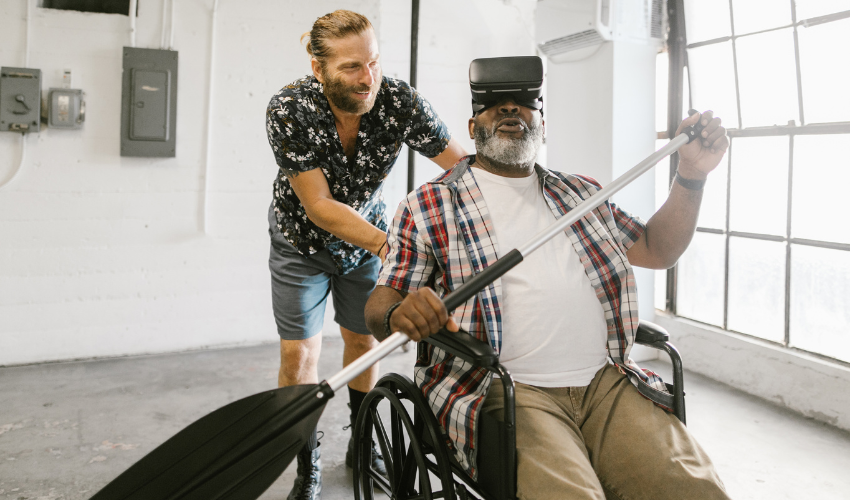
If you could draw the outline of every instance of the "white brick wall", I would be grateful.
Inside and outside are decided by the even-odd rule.
[[[266,215],[276,168],[264,133],[264,110],[270,96],[281,86],[310,71],[308,58],[298,39],[319,16],[341,7],[367,14],[379,31],[386,75],[408,78],[410,3],[396,0],[298,1],[268,0],[219,0],[216,31],[207,207],[208,232],[202,232],[207,110],[209,86],[211,0],[176,1],[174,49],[179,51],[177,157],[168,159],[120,158],[121,47],[130,43],[126,16],[80,13],[34,8],[28,66],[43,70],[43,90],[59,85],[65,67],[73,71],[73,87],[86,91],[87,119],[83,131],[47,129],[28,137],[27,159],[15,181],[0,190],[0,365],[170,351],[276,340],[268,285]],[[466,121],[470,112],[466,71],[472,57],[533,53],[533,0],[477,0],[470,2],[424,0],[421,9],[419,87],[459,138],[466,138]],[[0,66],[24,65],[26,0],[0,1]],[[162,0],[140,2],[136,47],[160,48]],[[6,182],[19,162],[19,135],[4,132],[0,136],[0,183]],[[394,210],[406,186],[406,156],[404,152],[387,187],[387,204]],[[420,156],[418,181],[425,181],[438,171]]]

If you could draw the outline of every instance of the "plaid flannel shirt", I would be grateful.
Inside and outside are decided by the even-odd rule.
[[[493,237],[493,223],[469,165],[474,162],[474,155],[463,159],[453,168],[409,194],[399,207],[388,235],[389,252],[377,284],[407,292],[431,285],[441,298],[497,260],[500,251]],[[605,202],[565,231],[580,260],[602,306],[608,329],[608,350],[611,361],[647,396],[658,394],[669,397],[664,384],[655,373],[641,370],[628,359],[639,322],[635,277],[625,254],[645,230],[643,222],[618,208],[614,203]],[[415,366],[415,379],[449,438],[456,458],[472,477],[476,477],[476,426],[479,409],[490,387],[489,373],[424,342]],[[489,342],[496,352],[500,350],[502,338],[501,309],[501,281],[498,279],[453,312],[462,328],[480,340]],[[535,166],[546,200],[556,219],[561,217],[601,188],[594,179],[564,174]]]

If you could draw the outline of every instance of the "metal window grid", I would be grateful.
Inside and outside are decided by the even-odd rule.
[[[850,364],[831,357],[791,346],[790,331],[791,252],[791,245],[798,245],[846,251],[850,251],[850,244],[795,238],[791,236],[792,224],[793,158],[795,137],[801,135],[850,134],[850,122],[806,124],[803,103],[801,70],[798,37],[798,27],[803,26],[807,27],[836,21],[850,17],[850,10],[804,20],[796,20],[796,0],[790,0],[792,19],[790,24],[743,35],[736,35],[734,28],[734,16],[733,1],[729,0],[731,36],[687,44],[685,29],[683,0],[668,0],[668,17],[670,30],[668,38],[669,67],[668,90],[668,132],[660,132],[659,136],[671,137],[681,120],[683,105],[683,72],[688,70],[687,49],[731,41],[739,128],[726,130],[730,139],[727,167],[726,202],[726,216],[724,230],[698,227],[697,232],[723,235],[725,239],[723,329],[731,331],[728,327],[729,285],[729,247],[730,237],[745,238],[781,242],[785,244],[784,337],[783,342],[775,342],[743,332],[734,332],[797,351],[846,365]],[[782,236],[730,231],[731,170],[734,159],[734,144],[737,137],[789,136],[786,234]],[[738,38],[782,29],[793,28],[798,107],[801,125],[792,124],[780,126],[746,128],[741,113],[741,103],[736,44]],[[666,311],[676,315],[676,266],[667,271]],[[669,183],[673,181],[679,159],[675,156],[670,158]]]

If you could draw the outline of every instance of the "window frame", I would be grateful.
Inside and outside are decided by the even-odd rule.
[[[685,24],[684,0],[668,0],[668,32],[667,47],[669,68],[668,77],[667,131],[658,132],[658,139],[667,139],[674,135],[683,115],[685,71],[688,71],[687,49],[731,41],[736,100],[739,128],[727,129],[730,145],[728,152],[726,187],[725,228],[721,229],[697,227],[698,232],[722,235],[725,241],[723,301],[723,320],[722,329],[795,351],[804,353],[839,364],[850,366],[848,362],[819,353],[794,347],[791,343],[790,333],[791,261],[792,245],[816,247],[850,252],[850,244],[791,237],[792,223],[794,156],[795,137],[802,135],[850,134],[850,121],[841,122],[806,124],[804,110],[798,29],[850,18],[850,10],[803,20],[796,20],[796,0],[790,0],[792,23],[743,35],[735,35],[733,0],[729,0],[731,35],[692,44],[687,43]],[[789,136],[788,165],[788,180],[786,206],[787,212],[785,234],[781,236],[735,231],[730,231],[731,175],[735,139],[739,138],[769,136]],[[782,242],[785,248],[784,333],[782,342],[778,342],[728,328],[729,294],[729,245],[731,237]],[[741,102],[736,43],[738,38],[782,29],[793,28],[794,51],[797,91],[797,104],[801,123],[763,127],[746,127],[741,115]],[[667,271],[665,311],[677,317],[677,265]],[[678,155],[670,156],[669,166],[668,187],[672,184],[678,164]],[[689,99],[694,94],[688,88]],[[691,321],[701,321],[681,316]],[[688,78],[689,87],[692,81]]]

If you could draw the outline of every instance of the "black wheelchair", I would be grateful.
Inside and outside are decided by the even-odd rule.
[[[424,341],[492,372],[502,379],[505,399],[504,422],[484,413],[480,413],[478,426],[477,481],[472,480],[461,467],[448,448],[448,439],[420,390],[407,376],[391,373],[383,376],[374,389],[367,394],[357,418],[354,429],[357,445],[354,461],[354,490],[356,499],[372,500],[377,490],[391,499],[445,499],[450,500],[476,498],[487,500],[501,500],[516,499],[516,452],[514,384],[510,374],[502,365],[490,345],[464,333],[454,333],[443,330]],[[664,351],[670,356],[673,369],[673,384],[666,384],[670,394],[656,393],[644,395],[670,409],[685,424],[685,408],[681,359],[675,347],[668,342],[670,336],[662,327],[641,320],[636,336],[636,343]],[[386,465],[387,477],[370,468],[373,439],[378,443]]]

